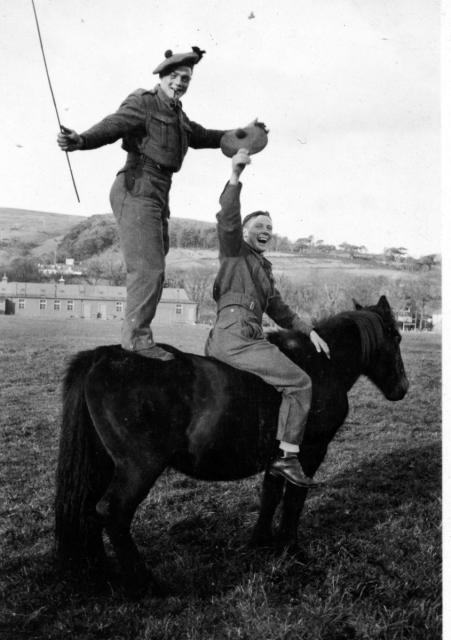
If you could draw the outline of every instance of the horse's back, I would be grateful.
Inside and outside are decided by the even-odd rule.
[[[225,480],[245,477],[261,471],[274,449],[281,394],[256,376],[236,369],[215,359],[181,351],[169,345],[163,346],[174,355],[174,360],[166,361],[146,358],[124,350],[116,344],[79,353],[72,361],[66,377],[66,384],[72,380],[83,378],[85,396],[96,428],[102,439],[112,441],[119,438],[125,443],[145,437],[149,449],[157,449],[168,458],[168,464],[188,475],[204,479]],[[326,381],[325,385],[314,382],[314,401],[306,435],[306,442],[315,446],[326,413],[337,411],[338,392]],[[109,453],[114,460],[114,450]],[[117,435],[111,437],[111,430]]]
[[[171,459],[169,465],[187,474],[206,479],[232,479],[248,476],[261,470],[267,449],[274,442],[280,395],[256,376],[233,368],[212,358],[180,351],[173,347],[165,345],[174,355],[174,360],[166,361],[146,358],[124,350],[115,344],[78,353],[72,360],[66,374],[66,391],[74,385],[82,386],[94,425],[102,440],[113,442],[112,431],[124,441],[140,438],[144,432],[150,447],[156,447]],[[114,460],[116,452],[108,451]]]

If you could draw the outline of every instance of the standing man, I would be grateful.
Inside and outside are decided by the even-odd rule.
[[[138,89],[127,97],[116,112],[81,134],[64,127],[56,140],[63,151],[85,150],[98,148],[122,138],[122,146],[127,153],[126,165],[118,173],[110,194],[111,206],[119,227],[120,241],[127,272],[127,301],[122,333],[122,347],[147,357],[168,360],[174,357],[154,343],[150,326],[160,299],[164,282],[165,256],[169,249],[168,222],[169,214],[169,193],[173,173],[179,171],[188,148],[218,148],[224,131],[207,129],[190,120],[183,110],[180,100],[189,87],[194,68],[205,52],[192,46],[192,52],[175,54],[166,50],[164,61],[152,72],[159,75],[160,83],[152,90]]]
[[[270,472],[300,487],[312,487],[316,484],[305,475],[299,462],[298,456],[311,403],[311,378],[263,336],[262,317],[263,311],[283,328],[299,330],[309,336],[318,353],[322,351],[329,357],[329,347],[314,330],[283,302],[274,282],[271,264],[263,255],[272,236],[272,223],[269,213],[264,211],[254,211],[241,220],[240,205],[241,184],[239,178],[246,165],[250,163],[249,153],[241,148],[232,158],[232,174],[220,197],[221,210],[217,215],[220,269],[214,284],[213,296],[217,303],[217,319],[206,343],[206,354],[240,369],[256,374],[282,394],[278,423],[277,438],[280,442],[281,455],[272,464]]]

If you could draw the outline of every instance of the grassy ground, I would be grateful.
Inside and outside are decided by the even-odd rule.
[[[132,532],[157,576],[169,583],[171,595],[163,600],[148,596],[137,602],[128,601],[118,589],[100,593],[92,586],[82,591],[55,570],[52,544],[54,476],[60,411],[60,383],[68,357],[79,349],[119,341],[119,323],[75,320],[64,322],[0,317],[1,459],[0,477],[1,541],[2,545],[0,637],[6,640],[34,639],[221,640],[229,639],[263,640],[436,639],[440,636],[440,337],[432,334],[404,336],[403,355],[411,383],[408,397],[399,403],[389,403],[364,379],[352,390],[350,416],[332,444],[320,474],[328,484],[308,500],[300,526],[306,556],[292,558],[248,549],[246,544],[258,511],[260,477],[234,483],[200,483],[170,471],[162,476],[138,512]],[[157,327],[156,338],[201,353],[207,331],[206,327]]]

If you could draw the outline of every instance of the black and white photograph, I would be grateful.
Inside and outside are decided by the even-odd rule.
[[[0,123],[0,550],[0,637],[9,640],[446,640],[449,620],[442,617],[449,575],[442,557],[449,530],[447,444],[442,414],[447,415],[447,300],[442,300],[446,228],[446,73],[451,44],[447,3],[436,0],[283,0],[0,0]]]

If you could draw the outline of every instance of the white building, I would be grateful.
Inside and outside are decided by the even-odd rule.
[[[125,310],[126,288],[122,286],[75,284],[65,284],[63,277],[58,282],[50,283],[34,283],[8,282],[5,275],[0,282],[0,314],[34,317],[39,316],[67,318],[71,317],[109,319],[123,319]],[[155,318],[155,322],[167,324],[178,323],[185,323],[194,324],[197,319],[197,303],[190,301],[184,288],[164,288]]]

